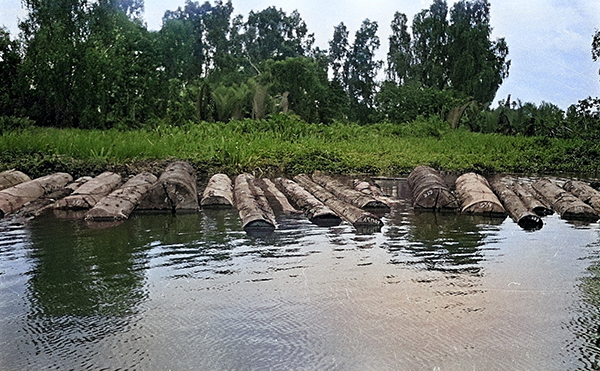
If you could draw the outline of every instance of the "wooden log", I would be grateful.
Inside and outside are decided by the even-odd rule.
[[[122,180],[121,176],[112,172],[105,172],[88,181],[78,188],[70,195],[56,202],[53,208],[68,210],[82,210],[89,209],[95,206],[97,202],[112,192],[116,188],[119,186]]]
[[[203,193],[200,204],[204,208],[229,208],[234,206],[233,184],[230,178],[225,174],[215,174],[210,179]]]
[[[417,166],[410,174],[407,179],[407,183],[413,195],[413,207],[419,209],[444,210],[455,210],[459,208],[459,202],[456,197],[451,191],[439,173],[435,169],[425,166]]]
[[[343,184],[339,181],[329,176],[316,173],[312,175],[312,180],[334,195],[347,203],[364,210],[368,210],[378,212],[389,212],[391,208],[387,204],[370,196],[349,187]]]
[[[40,215],[45,211],[49,209],[53,209],[55,202],[67,196],[73,192],[68,186],[55,191],[45,195],[37,199],[26,204],[20,209],[12,215],[18,218],[23,218],[32,219]]]
[[[522,201],[527,208],[529,210],[539,216],[544,216],[553,214],[554,212],[551,207],[541,200],[539,196],[535,190],[531,186],[516,182],[514,182],[508,186],[515,194],[519,196]]]
[[[80,187],[87,182],[93,179],[93,177],[89,176],[85,176],[77,179],[67,185],[66,188],[71,189],[71,191],[74,191]]]
[[[589,185],[581,181],[571,180],[566,182],[563,186],[564,189],[570,192],[576,196],[584,202],[592,207],[596,212],[600,214],[600,192],[593,188]]]
[[[269,205],[263,191],[253,183],[254,177],[249,174],[241,174],[236,177],[234,190],[235,194],[235,205],[242,221],[243,229],[250,235],[258,236],[271,234],[275,229],[276,224],[274,212]]]
[[[596,221],[598,216],[592,207],[588,205],[572,194],[554,183],[548,179],[542,179],[532,184],[534,189],[544,197],[561,216],[564,219],[591,221]]]
[[[16,212],[26,204],[35,200],[47,194],[49,194],[63,188],[73,180],[70,174],[64,173],[56,173],[31,180],[0,191],[0,218],[8,214]]]
[[[174,212],[182,210],[195,210],[199,209],[196,180],[196,173],[193,167],[187,162],[179,161],[170,164],[160,176],[157,182],[154,184],[141,203],[138,209],[151,210],[170,210]]]
[[[301,186],[317,198],[338,215],[346,220],[358,229],[375,227],[380,229],[383,225],[382,221],[374,215],[338,198],[333,194],[323,187],[311,180],[307,175],[302,174],[294,177],[294,180]]]
[[[310,193],[294,181],[284,178],[279,178],[275,181],[281,188],[285,194],[298,208],[302,209],[309,220],[313,223],[319,226],[338,226],[341,222],[341,218],[329,208]]]
[[[267,199],[275,212],[280,210],[283,214],[296,214],[301,212],[292,206],[287,198],[276,186],[270,179],[266,178],[259,179],[255,179],[254,181],[257,186],[261,187]]]
[[[509,215],[521,228],[529,230],[537,230],[543,228],[543,222],[540,217],[533,212],[529,210],[518,195],[504,183],[499,180],[497,180],[490,183],[492,189],[502,202]]]
[[[500,216],[506,216],[506,211],[497,196],[493,193],[487,180],[481,175],[473,173],[466,173],[457,178],[456,183],[456,189],[458,197],[461,203],[461,211],[465,213],[481,215]]]
[[[19,171],[13,169],[1,172],[0,173],[0,190],[6,189],[14,186],[18,184],[26,182],[31,180],[29,176]]]
[[[365,194],[370,195],[376,198],[383,197],[384,197],[383,193],[380,188],[380,187],[371,183],[367,181],[356,179],[354,179],[353,182],[354,188],[358,191]]]
[[[85,220],[97,222],[126,220],[157,180],[156,176],[148,172],[144,172],[137,175],[129,180],[119,188],[97,202],[94,207],[89,210],[85,215]]]

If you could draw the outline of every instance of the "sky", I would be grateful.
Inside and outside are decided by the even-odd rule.
[[[593,35],[600,26],[600,0],[490,0],[491,10],[492,39],[504,37],[509,47],[510,73],[498,91],[494,103],[510,94],[512,100],[519,99],[523,102],[531,102],[538,105],[543,101],[555,104],[564,109],[589,96],[600,97],[600,62],[593,62],[591,55],[591,46]],[[396,10],[406,14],[410,23],[416,13],[431,6],[431,0],[232,0],[235,13],[246,17],[251,10],[259,11],[271,6],[283,9],[288,14],[297,9],[311,33],[315,33],[316,45],[325,50],[336,26],[342,21],[349,28],[351,41],[363,20],[367,19],[378,22],[381,45],[376,58],[386,60],[391,21]],[[184,5],[186,0],[145,0],[145,19],[150,30],[160,29],[164,12]],[[0,25],[6,26],[14,37],[18,33],[17,22],[27,15],[19,0],[0,0]],[[456,1],[448,0],[449,7]]]

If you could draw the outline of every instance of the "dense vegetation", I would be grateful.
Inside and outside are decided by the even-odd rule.
[[[489,0],[460,0],[450,8],[445,0],[437,0],[416,15],[410,26],[406,15],[397,11],[392,22],[386,62],[375,59],[380,44],[377,22],[366,19],[352,39],[343,22],[336,26],[326,51],[314,46],[314,37],[297,11],[288,14],[274,7],[234,17],[232,1],[198,2],[187,0],[184,6],[165,13],[160,31],[149,31],[142,20],[143,0],[23,0],[29,14],[20,24],[21,33],[17,39],[0,29],[0,168],[25,167],[34,173],[117,164],[135,160],[159,160],[171,157],[185,158],[206,169],[231,171],[252,170],[295,172],[319,169],[338,172],[399,173],[421,163],[454,170],[475,169],[494,171],[596,171],[600,130],[600,99],[591,97],[572,105],[566,112],[551,103],[533,104],[505,98],[494,110],[490,107],[498,88],[509,73],[508,47],[504,39],[491,40]],[[592,57],[600,59],[600,31],[592,40]]]

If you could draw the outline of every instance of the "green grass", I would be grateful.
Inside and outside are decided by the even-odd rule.
[[[596,173],[600,164],[600,146],[586,141],[473,133],[463,130],[450,130],[444,122],[436,119],[421,120],[405,125],[384,123],[365,126],[338,123],[329,126],[306,123],[292,116],[276,116],[266,120],[247,120],[224,123],[199,123],[180,127],[162,126],[134,131],[31,128],[0,133],[0,169],[17,168],[36,176],[55,171],[67,171],[75,175],[99,172],[106,168],[136,169],[136,165],[154,161],[165,162],[176,158],[192,162],[201,172],[208,173],[222,171],[233,175],[242,172],[294,174],[319,170],[334,173],[362,173],[374,175],[396,175],[409,173],[416,165],[423,164],[447,171],[512,172],[581,172]]]

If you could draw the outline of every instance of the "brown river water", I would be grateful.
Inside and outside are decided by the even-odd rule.
[[[490,218],[451,214],[415,213],[407,200],[401,200],[385,218],[382,231],[363,235],[345,223],[335,227],[317,227],[301,217],[279,218],[278,229],[270,237],[256,238],[245,235],[236,211],[206,211],[185,215],[135,215],[123,224],[105,229],[91,228],[85,222],[61,219],[47,214],[32,221],[0,220],[0,370],[312,370],[597,370],[600,353],[600,224],[567,222],[556,215],[545,217],[542,230],[525,232],[509,218]],[[405,181],[388,181],[388,192],[396,194],[405,186]]]

